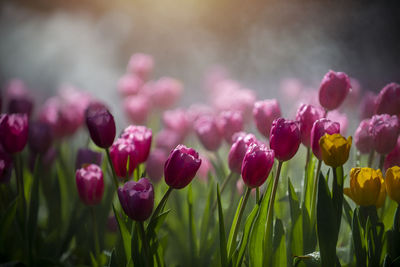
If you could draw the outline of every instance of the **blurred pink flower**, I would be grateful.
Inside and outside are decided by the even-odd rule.
[[[118,82],[118,91],[121,95],[125,97],[126,96],[138,94],[143,85],[143,80],[136,75],[132,74],[126,74],[120,78]]]
[[[375,114],[376,104],[377,95],[374,93],[370,91],[367,91],[364,95],[362,99],[359,107],[360,119],[363,119],[370,118]]]
[[[243,120],[242,113],[239,111],[224,111],[219,114],[217,121],[221,132],[225,139],[225,141],[229,144],[233,144],[232,137],[236,132],[239,132],[243,130]]]
[[[124,109],[130,121],[137,124],[145,124],[147,120],[150,110],[151,107],[149,99],[144,95],[137,95],[133,96],[130,96],[124,99]]]
[[[281,116],[281,112],[279,102],[275,99],[268,99],[261,101],[257,101],[254,105],[253,111],[253,115],[256,126],[259,132],[264,136],[268,138],[269,138],[271,126],[273,121]]]
[[[145,90],[150,92],[151,98],[150,98],[155,108],[163,110],[170,108],[176,104],[179,100],[183,92],[183,86],[180,81],[170,77],[163,77],[158,80],[149,86],[151,87]]]
[[[384,165],[384,169],[386,170],[391,167],[396,166],[400,166],[400,138],[398,138],[397,143],[395,147],[385,158]]]
[[[301,94],[303,90],[303,85],[299,79],[293,78],[286,78],[281,81],[280,86],[280,90],[279,92],[281,93],[282,99],[288,103],[292,103],[298,99]]]
[[[183,137],[187,135],[191,127],[190,123],[187,117],[185,110],[179,108],[177,109],[164,111],[162,117],[162,121],[165,128],[174,131]]]
[[[197,177],[198,177],[200,181],[207,182],[208,180],[208,176],[209,172],[213,172],[213,167],[210,161],[205,157],[201,155],[200,154],[201,163],[200,167],[197,173]]]
[[[132,55],[128,64],[128,71],[137,75],[143,80],[147,80],[148,77],[153,70],[154,65],[154,61],[152,56],[147,54],[141,53],[137,53]]]
[[[155,148],[155,149],[151,151],[149,156],[146,162],[146,172],[148,176],[152,181],[156,183],[160,181],[163,175],[164,167],[164,165],[168,157],[168,153],[164,150],[159,148]]]
[[[208,150],[213,151],[218,150],[222,142],[222,134],[219,129],[216,121],[214,117],[208,116],[203,116],[198,119],[197,120],[194,125],[194,129],[200,141],[204,147]]]
[[[340,133],[345,136],[348,128],[348,119],[346,115],[346,114],[338,112],[337,110],[333,110],[328,113],[327,118],[331,120],[331,121],[338,122],[340,125]]]
[[[184,139],[183,137],[176,132],[168,129],[163,129],[157,134],[156,139],[156,148],[158,148],[162,149],[168,153],[178,145],[178,144],[183,143]]]

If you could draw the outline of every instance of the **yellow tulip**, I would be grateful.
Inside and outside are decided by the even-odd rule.
[[[395,166],[390,168],[386,171],[386,177],[385,181],[386,187],[387,192],[390,198],[400,204],[400,168],[399,166]]]
[[[347,140],[342,135],[338,134],[328,135],[330,134],[326,134],[320,138],[319,143],[323,160],[326,165],[333,167],[337,167],[341,166],[348,160],[349,156],[350,149],[352,144],[352,138],[350,135]]]
[[[355,168],[351,169],[350,174],[350,188],[345,188],[344,193],[354,201],[357,205],[362,206],[370,206],[374,205],[378,208],[382,206],[386,197],[385,182],[382,175],[381,171],[365,167],[367,168]]]

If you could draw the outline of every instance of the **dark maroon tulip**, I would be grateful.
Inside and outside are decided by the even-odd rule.
[[[296,153],[299,147],[301,141],[301,137],[298,122],[289,120],[285,120],[284,118],[279,118],[274,120],[271,127],[270,138],[270,147],[274,150],[275,156],[279,161],[286,161],[292,158]]]
[[[103,104],[97,103],[93,103],[89,105],[86,111],[86,122],[91,138],[96,145],[102,148],[109,148],[113,144],[116,133],[116,128],[113,116]]]
[[[234,134],[243,130],[243,117],[241,112],[239,111],[224,111],[220,113],[218,121],[218,125],[223,136],[225,140],[228,144],[233,144],[232,137]]]
[[[228,155],[228,164],[231,171],[235,172],[240,174],[241,172],[243,159],[249,146],[253,143],[258,143],[258,141],[256,138],[253,134],[245,134],[247,135],[239,136],[236,140],[232,145]]]
[[[336,133],[340,133],[340,124],[338,123],[325,118],[323,118],[314,122],[311,132],[311,147],[314,154],[319,160],[322,160],[321,150],[320,149],[319,142],[320,138],[326,134],[330,134],[331,135]]]
[[[351,86],[349,77],[345,73],[341,72],[335,72],[331,70],[327,73],[326,73],[321,83],[319,91],[319,101],[322,107],[328,110],[332,110],[338,108],[342,104],[350,90]]]
[[[363,119],[365,120],[361,121],[354,135],[354,137],[355,145],[360,152],[361,153],[366,154],[371,152],[373,148],[373,138],[369,131],[370,125],[370,119]]]
[[[250,145],[244,157],[241,172],[243,180],[246,185],[251,188],[259,187],[264,183],[268,176],[271,170],[274,163],[274,150],[268,149],[266,145],[262,144],[254,144]]]
[[[139,126],[131,125],[125,129],[121,136],[122,138],[131,140],[135,146],[137,153],[137,159],[138,163],[142,163],[146,161],[149,155],[151,146],[152,138],[152,130],[144,126]]]
[[[399,115],[400,113],[400,84],[395,83],[391,83],[387,85],[380,91],[380,92],[376,100],[376,114],[380,114]]]
[[[323,111],[319,108],[312,106],[314,105],[302,104],[299,108],[296,115],[296,120],[300,122],[300,125],[301,141],[305,147],[310,147],[311,143],[311,130],[313,125],[315,121],[323,117]]]
[[[53,132],[51,127],[49,124],[41,122],[34,122],[30,124],[28,141],[29,147],[34,153],[44,154],[51,146],[53,141]]]
[[[96,205],[101,202],[104,190],[104,184],[103,175],[102,171],[100,167],[94,164],[90,164],[76,171],[76,183],[79,195],[82,202],[87,205]]]
[[[110,147],[110,156],[117,176],[123,179],[130,177],[133,173],[138,164],[138,154],[135,146],[132,140],[120,138]],[[127,165],[129,160],[129,166]]]
[[[7,95],[6,100],[7,98],[7,105],[6,103],[8,113],[11,114],[18,113],[23,114],[27,114],[29,118],[32,113],[33,109],[33,101],[30,95],[27,87],[23,81],[18,79],[12,79],[6,86]]]
[[[122,207],[127,216],[136,221],[144,221],[149,218],[152,212],[154,204],[154,191],[153,186],[147,178],[141,178],[138,182],[130,181],[126,183],[122,186],[118,188],[118,196]]]
[[[218,149],[222,143],[222,134],[219,129],[216,121],[213,117],[209,116],[202,116],[195,122],[194,129],[199,139],[202,144],[207,150],[214,151],[218,150]]]
[[[83,168],[81,167],[85,164],[95,164],[99,166],[101,166],[102,162],[102,154],[98,152],[85,148],[80,148],[77,153],[76,161],[75,163],[75,167],[76,169]]]
[[[386,170],[394,166],[400,166],[400,138],[398,138],[396,146],[385,158],[384,165],[384,169]]]
[[[170,154],[164,166],[164,172],[165,182],[171,187],[176,189],[180,189],[186,187],[192,180],[195,176],[201,164],[201,160],[198,153],[193,149],[185,146],[181,144],[176,147]]]
[[[13,165],[11,156],[7,153],[0,147],[0,183],[7,183],[10,181],[12,170]]]
[[[360,117],[361,121],[363,119],[371,118],[375,113],[376,102],[377,96],[375,93],[368,91],[363,97],[360,104]]]
[[[167,153],[162,149],[157,148],[153,150],[152,150],[146,162],[146,172],[149,178],[154,182],[159,182],[163,175],[163,170],[164,164],[168,157]]]
[[[380,115],[375,115],[371,118],[369,131],[372,136],[374,149],[380,154],[386,155],[393,150],[396,144],[399,134],[400,128],[399,121],[396,115],[391,116],[387,114]]]
[[[273,121],[281,116],[281,112],[280,108],[279,103],[276,99],[266,99],[268,100],[259,101],[254,104],[253,111],[253,115],[255,123],[259,132],[264,136],[268,138],[269,138],[269,136],[272,124]]]
[[[1,115],[0,122],[0,137],[3,147],[5,151],[11,154],[19,152],[23,150],[27,143],[28,137],[28,118],[26,114],[9,114],[11,115],[5,114],[7,115]]]
[[[27,114],[29,118],[32,113],[33,109],[33,103],[32,99],[28,98],[20,98],[10,99],[8,103],[8,113],[12,113],[10,114],[16,113]]]

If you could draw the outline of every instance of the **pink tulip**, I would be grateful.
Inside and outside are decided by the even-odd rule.
[[[239,132],[243,130],[243,118],[241,112],[237,111],[224,111],[222,112],[221,112],[218,118],[218,125],[220,129],[220,130],[224,137],[226,142],[230,144],[233,144],[232,137],[236,132]]]
[[[309,147],[310,147],[311,143],[311,130],[313,125],[315,121],[321,118],[322,118],[323,114],[323,110],[322,110],[311,105],[304,104],[302,105],[301,105],[297,112],[296,116],[296,120],[300,122],[300,126],[301,140],[304,146]]]
[[[153,150],[152,150],[146,162],[146,172],[148,176],[152,181],[156,183],[160,181],[163,175],[163,172],[164,164],[168,157],[167,153],[162,149],[157,148]]]
[[[154,61],[152,56],[147,54],[141,53],[137,53],[132,55],[128,64],[128,71],[137,75],[143,80],[147,80],[148,77],[153,70],[154,65]]]
[[[373,148],[373,138],[370,133],[369,131],[370,123],[370,119],[363,119],[365,120],[361,121],[354,135],[355,145],[360,152],[365,154],[370,152]]]
[[[271,149],[273,149],[275,153],[275,157],[280,161],[286,161],[292,158],[296,153],[299,147],[301,140],[301,136],[298,122],[289,120],[285,120],[284,118],[279,118],[274,120],[271,127],[270,136],[270,145]]]
[[[173,110],[170,110],[163,112],[162,119],[163,124],[165,128],[174,131],[183,137],[187,135],[191,127],[189,120],[188,120],[186,112],[182,109],[177,109]]]
[[[198,177],[200,181],[206,182],[208,181],[208,177],[209,173],[213,171],[213,167],[211,163],[207,158],[200,155],[201,163],[200,167],[197,173],[197,177]]]
[[[370,118],[375,114],[376,104],[377,95],[374,93],[370,91],[369,91],[365,93],[361,101],[359,110],[360,114],[360,119],[365,119]]]
[[[314,122],[311,132],[311,147],[314,154],[319,160],[322,160],[321,150],[320,149],[319,142],[320,138],[326,134],[330,134],[330,135],[341,132],[340,131],[340,124],[338,123],[325,118],[323,118]]]
[[[176,104],[179,100],[183,92],[183,86],[181,82],[173,78],[167,77],[163,77],[154,83],[153,87],[150,93],[151,95],[151,100],[155,108],[163,110],[170,108]]]
[[[139,163],[138,158],[138,152],[132,140],[127,139],[123,138],[118,138],[110,148],[110,157],[115,170],[116,175],[121,179],[129,178],[133,173],[133,172]]]
[[[273,121],[281,116],[281,113],[279,104],[277,100],[275,99],[269,99],[271,100],[267,100],[259,101],[254,104],[253,113],[254,120],[258,130],[261,134],[268,138],[269,138],[271,128]]]
[[[329,112],[327,116],[328,119],[338,122],[340,125],[340,133],[345,136],[348,128],[348,121],[347,116],[343,113],[338,112],[337,110],[332,110],[334,111]]]
[[[156,147],[162,149],[168,153],[179,144],[183,142],[184,138],[179,134],[174,131],[169,130],[167,129],[163,129],[157,134],[156,141]]]
[[[256,137],[252,134],[248,134],[244,133],[245,134],[237,137],[232,145],[228,155],[228,163],[230,170],[237,173],[241,173],[243,159],[249,146],[254,143],[259,143],[259,142]]]
[[[82,202],[87,205],[96,205],[100,203],[102,199],[104,191],[104,183],[102,170],[98,165],[90,164],[76,171],[76,184],[79,195]]]
[[[324,77],[321,83],[319,91],[319,99],[321,106],[328,110],[333,110],[337,108],[342,104],[350,90],[351,86],[349,78],[345,73],[341,72],[335,72],[330,70]]]
[[[384,165],[384,169],[386,170],[394,166],[400,166],[400,138],[398,138],[397,143],[395,147],[385,158]]]
[[[376,114],[380,114],[399,115],[400,113],[400,84],[395,83],[391,83],[389,84],[388,84],[382,89],[377,97],[376,102]]]
[[[2,114],[0,117],[0,141],[5,151],[10,154],[21,152],[27,144],[28,138],[29,126],[27,114]]]
[[[152,138],[152,130],[144,126],[130,125],[125,129],[121,135],[121,138],[127,139],[131,141],[135,146],[135,149],[137,153],[137,160],[140,164],[146,161],[149,155],[151,146]]]
[[[133,96],[130,96],[126,98],[125,99],[123,105],[124,103],[124,109],[127,115],[131,122],[138,124],[145,124],[147,120],[150,110],[150,102],[148,98],[144,95],[137,95]]]
[[[398,137],[400,129],[399,122],[398,118],[395,115],[391,116],[387,114],[383,114],[381,115],[374,115],[370,122],[370,126],[369,131],[373,138],[373,143],[375,151],[379,153],[384,155],[389,153],[395,147]]]
[[[125,74],[127,75],[122,76],[118,82],[118,90],[121,95],[125,97],[125,96],[134,95],[138,94],[143,85],[143,80],[136,75],[129,74]]]
[[[204,147],[208,150],[213,151],[217,150],[220,146],[222,142],[222,135],[217,125],[217,124],[216,120],[212,117],[208,116],[201,116],[195,123],[194,128],[197,135],[200,141]]]

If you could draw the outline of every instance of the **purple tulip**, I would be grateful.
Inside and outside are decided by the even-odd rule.
[[[11,177],[12,169],[13,167],[12,160],[11,156],[7,153],[0,147],[0,184],[3,183],[7,183],[10,181]]]
[[[249,146],[254,143],[258,143],[258,141],[256,137],[252,134],[244,134],[246,135],[239,136],[232,145],[228,155],[228,164],[231,171],[235,172],[240,174],[241,172],[243,159]]]
[[[314,154],[319,160],[322,160],[321,150],[320,149],[319,142],[320,138],[326,134],[330,134],[331,135],[336,133],[340,133],[340,124],[338,123],[325,118],[323,118],[314,122],[311,132],[311,147]]]
[[[373,148],[373,138],[369,131],[370,123],[370,119],[363,119],[365,120],[361,121],[357,129],[356,130],[354,135],[355,145],[360,152],[361,153],[365,154],[370,153]]]
[[[399,115],[400,113],[400,84],[395,83],[391,83],[387,85],[382,89],[377,97],[376,102],[376,114],[380,114]]]
[[[195,176],[201,164],[201,160],[198,153],[193,149],[187,147],[183,145],[178,145],[170,154],[164,166],[164,172],[165,182],[171,187],[176,189],[180,189],[186,187],[192,180]]]
[[[0,120],[0,138],[5,151],[11,154],[21,152],[24,148],[27,143],[28,137],[28,119],[27,114],[4,114],[6,115],[1,115]]]
[[[370,118],[375,114],[376,104],[377,95],[374,93],[370,91],[368,91],[363,97],[360,104],[360,119],[365,119]]]
[[[96,205],[101,202],[104,190],[104,183],[102,170],[98,165],[90,164],[76,171],[76,183],[79,195],[82,202],[87,205]]]
[[[130,125],[123,132],[120,138],[128,139],[132,141],[133,143],[137,152],[137,159],[138,163],[142,163],[146,161],[149,155],[151,146],[152,138],[152,130],[144,126],[140,126]]]
[[[274,150],[268,149],[266,145],[262,144],[254,144],[250,145],[244,157],[242,166],[241,171],[242,177],[244,182],[248,187],[253,188],[261,186],[267,178],[271,170],[274,163]]]
[[[113,144],[110,149],[110,154],[111,160],[115,170],[116,174],[119,178],[124,179],[131,176],[138,164],[138,153],[133,141],[129,139],[119,138]],[[129,160],[129,166],[127,165]]]
[[[272,124],[273,121],[281,116],[281,113],[279,104],[277,100],[275,99],[269,99],[267,100],[259,101],[254,104],[253,111],[253,115],[256,126],[259,132],[264,136],[268,138],[269,136]]]
[[[91,138],[96,145],[102,148],[109,148],[113,143],[115,136],[116,132],[116,128],[113,116],[103,104],[97,103],[93,103],[89,105],[86,111],[86,122]]]
[[[152,212],[154,204],[154,191],[153,186],[147,178],[141,178],[138,182],[132,181],[127,182],[123,186],[118,188],[118,196],[122,207],[127,216],[136,221],[144,221],[149,218]]]
[[[154,182],[159,182],[163,175],[163,170],[164,164],[168,157],[167,153],[162,149],[157,149],[157,148],[153,150],[152,150],[146,162],[146,172],[149,178]]]
[[[219,129],[216,121],[213,117],[209,116],[201,116],[195,123],[194,128],[197,135],[199,139],[202,144],[207,150],[214,151],[218,150],[218,149],[222,143],[222,135]]]
[[[6,87],[7,95],[7,109],[9,114],[19,113],[22,114],[27,114],[29,118],[32,113],[33,109],[33,101],[24,82],[18,79],[13,79],[8,83]]]
[[[399,125],[399,120],[395,115],[391,116],[387,114],[380,115],[375,115],[371,118],[369,131],[373,139],[373,145],[375,150],[380,154],[386,155],[395,147],[400,130]]]
[[[232,137],[234,134],[243,130],[243,117],[241,112],[239,111],[224,111],[220,113],[218,120],[218,125],[223,136],[228,144],[233,144]]]
[[[76,169],[83,168],[81,167],[85,164],[95,164],[99,166],[101,166],[102,160],[102,154],[98,152],[85,148],[80,148],[77,153],[76,161],[75,163],[75,167]]]
[[[323,117],[323,112],[322,110],[311,105],[303,104],[299,107],[299,108],[296,115],[296,120],[300,122],[300,125],[301,141],[305,147],[310,147],[311,143],[311,130],[313,125],[315,121]]]
[[[398,138],[396,146],[385,158],[384,165],[384,169],[386,170],[394,166],[400,166],[400,138]]]
[[[332,110],[338,108],[342,104],[350,90],[351,86],[349,77],[345,73],[341,72],[335,72],[331,70],[324,76],[322,80],[319,91],[319,99],[321,106],[328,110]]]
[[[286,161],[292,158],[296,153],[299,147],[301,140],[301,136],[299,127],[298,122],[289,120],[285,120],[284,118],[279,118],[274,120],[271,127],[270,138],[270,145],[271,149],[273,149],[275,153],[275,157],[280,161]]]
[[[29,147],[34,153],[45,154],[47,151],[51,146],[54,138],[53,131],[50,125],[46,123],[40,122],[32,122],[29,128],[29,134],[28,141]]]

